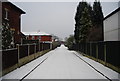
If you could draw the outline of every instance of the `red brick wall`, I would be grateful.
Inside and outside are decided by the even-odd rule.
[[[34,36],[34,39],[37,40],[39,39],[39,36]]]
[[[20,27],[20,23],[21,19],[20,21],[21,12],[20,12],[10,5],[5,3],[6,2],[2,3],[2,9],[3,13],[2,11],[3,15],[3,20],[4,20],[5,16],[5,8],[7,8],[9,13],[9,18],[8,16],[9,21],[8,22],[10,26],[10,28],[11,28],[15,29],[14,40],[15,43],[20,43],[21,39],[20,33],[21,29]],[[4,21],[3,21],[3,22],[4,22]]]
[[[41,41],[52,41],[52,37],[50,36],[41,36]]]
[[[41,42],[50,41],[51,43],[52,39],[52,36],[40,36],[41,38],[40,42],[41,40]],[[39,38],[39,36],[34,36],[34,39],[32,39],[33,37],[32,36],[28,36],[28,39],[31,40],[38,40]]]

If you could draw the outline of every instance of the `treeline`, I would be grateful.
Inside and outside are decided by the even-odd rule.
[[[96,41],[103,41],[103,18],[104,18],[101,5],[99,1],[95,0],[95,2],[94,2],[92,7],[89,3],[85,2],[81,1],[83,2],[79,2],[79,6],[78,4],[77,9],[75,17],[75,23],[76,21],[74,33],[75,43],[85,42]]]

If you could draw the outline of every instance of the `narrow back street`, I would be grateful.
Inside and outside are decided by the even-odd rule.
[[[37,80],[50,80],[48,79],[62,80],[69,81],[74,79],[76,81],[84,80],[90,81],[88,80],[95,81],[120,81],[120,22],[120,0],[105,1],[99,0],[89,1],[91,0],[75,0],[77,1],[67,0],[62,1],[60,0],[50,0],[46,1],[42,0],[13,0],[0,0],[1,21],[0,44],[0,81],[23,81],[28,80],[26,81],[32,80],[30,81]]]
[[[27,64],[8,74],[3,77],[3,79],[107,79],[105,80],[109,81],[109,79],[116,79],[118,78],[118,74],[114,71],[96,62],[81,55],[74,51],[70,51],[63,45],[61,45],[61,46],[50,52]]]

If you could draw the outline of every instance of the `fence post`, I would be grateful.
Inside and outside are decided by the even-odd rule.
[[[40,51],[40,41],[38,45],[39,45],[39,53]]]
[[[44,51],[44,47],[43,46],[44,44],[42,42],[42,51]]]
[[[90,41],[90,55],[92,58],[92,49],[91,51],[92,47],[91,49],[92,45],[91,47],[92,43]]]
[[[29,60],[30,48],[30,44],[28,44],[28,60]]]
[[[37,45],[36,47],[37,44],[35,43],[34,55],[34,60],[35,58],[35,54],[37,53],[36,49]]]
[[[79,42],[77,46],[77,51],[79,51]]]
[[[52,41],[50,44],[50,49],[52,49]]]
[[[87,54],[87,43],[85,41],[85,47],[86,45],[85,49],[86,47],[85,54]]]
[[[34,47],[35,45],[34,53],[36,53],[36,42],[35,44]]]
[[[18,67],[20,67],[19,63],[20,63],[19,57],[20,55],[20,48],[19,44],[17,44],[18,52]]]
[[[104,44],[104,60],[106,66],[106,51],[107,53],[106,48],[106,41]]]
[[[96,45],[96,58],[98,62],[98,43],[100,42],[97,42]]]

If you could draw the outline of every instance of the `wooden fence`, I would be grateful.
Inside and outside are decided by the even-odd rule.
[[[40,56],[44,54],[52,49],[56,49],[54,48],[58,46],[57,45],[55,46],[51,44],[53,43],[41,43],[37,44],[33,43],[35,44],[24,44],[15,46],[18,47],[13,49],[4,50],[0,51],[2,52],[2,75],[4,75],[13,70],[29,62],[34,59],[35,59]]]
[[[18,56],[17,52],[18,54],[18,49],[16,47],[15,49],[11,49],[2,51],[2,66],[3,64],[2,69],[4,69],[10,67],[18,63]]]
[[[73,45],[70,49],[76,50],[79,51],[84,55],[97,61],[105,65],[106,66],[107,66],[120,73],[120,61],[119,63],[120,55],[120,49],[119,51],[120,47],[120,41],[106,41],[104,42],[93,42],[85,43],[73,44]]]

